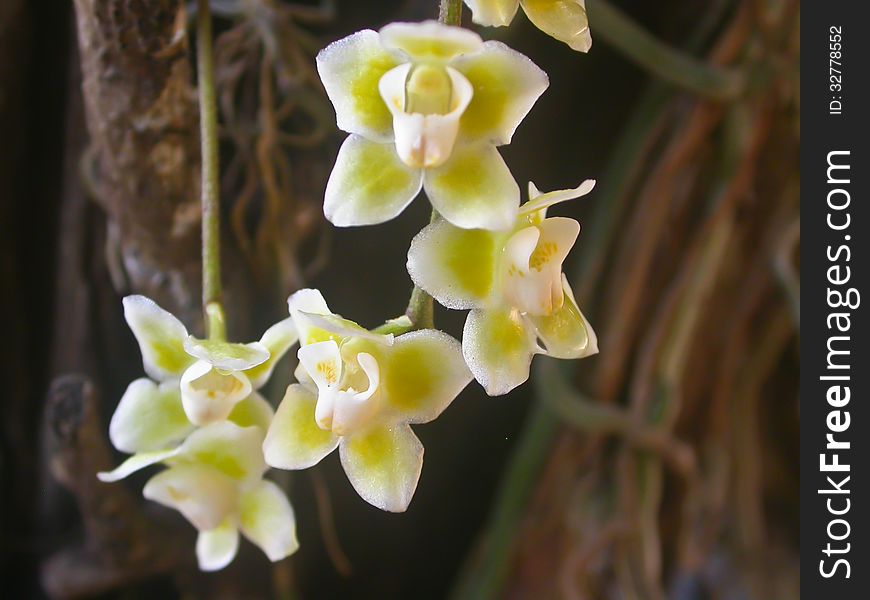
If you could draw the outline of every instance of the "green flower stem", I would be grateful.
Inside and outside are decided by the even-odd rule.
[[[209,339],[222,341],[226,341],[226,329],[224,312],[221,304],[217,302],[212,302],[205,305],[206,322]]]
[[[440,0],[439,13],[439,21],[447,25],[461,26],[462,10],[462,0]]]
[[[411,320],[413,329],[434,328],[434,306],[432,297],[419,287],[415,286],[412,291],[405,314]],[[462,0],[440,0],[439,9],[439,22],[449,25],[461,26]],[[440,219],[440,215],[433,208],[431,216],[430,224]]]
[[[702,96],[717,100],[730,100],[740,95],[745,88],[746,80],[742,73],[717,67],[697,59],[660,41],[628,16],[605,0],[589,0],[587,4],[590,24],[594,34],[602,38],[632,61],[661,79]]]
[[[419,287],[415,286],[412,291],[406,314],[410,320],[413,329],[430,328],[434,327],[434,309],[433,300],[431,296]]]
[[[201,142],[202,261],[203,279],[203,304],[209,337],[218,339],[223,336],[223,312],[220,306],[222,295],[220,257],[220,202],[218,140],[212,44],[212,32],[209,0],[198,0],[197,23],[197,57]],[[220,314],[220,325],[216,326],[218,319],[213,318],[217,310]]]

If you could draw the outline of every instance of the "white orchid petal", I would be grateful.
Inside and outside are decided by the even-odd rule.
[[[327,183],[324,200],[324,213],[327,219],[337,227],[359,226],[383,223],[392,219],[402,212],[418,194],[422,185],[422,173],[419,169],[408,167],[400,158],[393,143],[377,143],[356,135],[350,135],[341,146],[334,166]]]
[[[544,193],[540,192],[533,182],[529,182],[529,201],[521,206],[519,212],[521,216],[531,215],[543,211],[556,204],[584,196],[591,192],[596,184],[596,180],[587,179],[576,188],[567,190],[560,190]]]
[[[238,487],[235,481],[211,466],[199,464],[187,464],[174,466],[154,476],[146,484],[142,492],[145,498],[177,510],[199,531],[208,531],[219,527],[228,516],[236,512],[238,503]]]
[[[262,444],[266,432],[259,427],[241,427],[229,421],[221,421],[196,430],[189,436],[174,455],[167,459],[166,463],[176,466],[191,464],[210,467],[233,480],[240,482],[250,482],[258,480],[266,470],[267,466],[262,455]]]
[[[470,311],[464,327],[462,344],[465,360],[475,378],[491,396],[503,395],[525,382],[528,378],[532,358],[539,350],[534,329],[518,311],[509,309],[505,310],[477,309]]]
[[[456,227],[443,219],[424,228],[412,241],[408,254],[407,269],[414,283],[432,296],[445,307],[457,310],[484,307],[492,301],[495,292],[501,251],[506,236],[502,233],[479,229],[464,229]]]
[[[450,335],[437,330],[423,329],[398,336],[393,347],[385,350],[381,362],[381,394],[384,399],[385,408],[390,411],[398,422],[425,423],[434,420],[445,410],[473,378],[465,363],[460,343]]]
[[[565,301],[560,309],[556,311],[551,315],[539,317],[529,316],[529,320],[535,325],[538,336],[544,344],[548,355],[555,358],[570,359],[578,359],[598,353],[598,347],[596,334],[578,307],[572,289],[563,273],[561,281],[564,289]]]
[[[230,414],[237,403],[249,396],[253,388],[247,376],[242,371],[222,371],[214,367],[207,361],[199,360],[188,368],[181,378],[180,386],[183,409],[191,423],[201,426],[225,420]]]
[[[324,315],[331,315],[332,313],[320,291],[316,289],[305,288],[297,291],[288,298],[288,305],[289,311],[299,335],[300,347],[312,343],[332,339],[329,333],[314,326],[309,318],[303,318],[301,313]]]
[[[471,9],[473,22],[484,26],[505,26],[510,24],[514,17],[520,5],[520,0],[464,0],[466,5]]]
[[[497,41],[487,41],[481,52],[457,58],[451,65],[465,76],[473,87],[473,96],[460,121],[460,138],[485,140],[498,145],[509,143],[516,129],[548,86],[549,82],[547,75],[526,56]]]
[[[118,481],[125,478],[135,472],[147,467],[161,462],[176,455],[180,451],[176,448],[162,451],[144,452],[136,454],[130,457],[113,470],[108,472],[100,472],[96,474],[100,481],[109,483]]]
[[[246,369],[245,372],[255,390],[261,388],[269,379],[278,361],[284,356],[291,346],[298,341],[298,334],[292,318],[289,317],[269,327],[263,335],[259,343],[269,351],[269,359],[259,365]]]
[[[535,26],[554,38],[567,44],[573,49],[585,53],[591,49],[592,41],[585,4],[585,0],[521,0],[521,4],[528,18]]]
[[[381,43],[387,48],[399,50],[416,60],[425,61],[447,61],[458,55],[480,51],[483,43],[479,35],[467,29],[442,24],[435,21],[430,20],[420,23],[392,23],[382,28],[379,32]]]
[[[482,144],[457,146],[448,161],[442,166],[424,171],[424,187],[433,207],[447,220],[458,227],[494,230],[504,230],[511,227],[516,219],[520,195],[519,187],[498,151],[491,144]]]
[[[199,532],[196,544],[196,553],[200,570],[206,572],[212,572],[220,570],[230,564],[237,554],[239,545],[239,531],[232,519],[225,519],[223,523],[214,529]]]
[[[336,389],[341,380],[343,365],[338,344],[332,340],[318,342],[301,347],[297,353],[300,362],[304,367],[312,380],[320,391]]]
[[[316,60],[318,71],[327,93],[335,108],[338,128],[351,133],[358,134],[379,142],[388,142],[392,140],[392,119],[378,92],[378,82],[382,75],[400,63],[400,59],[381,45],[378,34],[370,30],[363,30],[332,43],[319,53]]]
[[[530,226],[519,230],[508,239],[503,250],[505,261],[505,267],[509,273],[514,270],[524,276],[529,270],[529,259],[537,246],[541,235],[540,229],[535,226]]]
[[[227,420],[241,427],[247,427],[256,426],[261,428],[263,432],[267,431],[274,415],[274,410],[268,401],[261,395],[255,391],[246,398],[235,405]]]
[[[193,424],[187,419],[182,406],[178,381],[168,381],[158,385],[146,377],[134,381],[130,384],[121,399],[112,417],[109,427],[109,437],[114,447],[122,452],[131,453],[160,450],[168,448],[184,439],[194,428]]]
[[[315,408],[318,396],[300,384],[292,384],[287,389],[284,397],[275,414],[263,444],[263,450],[266,462],[273,467],[283,469],[295,470],[308,468],[316,464],[337,447],[339,438],[330,431],[320,429],[315,420]]]
[[[303,385],[307,388],[315,392],[316,392],[316,385],[307,372],[304,367],[301,363],[297,363],[297,365],[294,371],[294,377],[298,383]]]
[[[125,318],[139,345],[146,373],[154,379],[161,381],[179,376],[195,360],[185,352],[183,344],[188,336],[186,328],[176,317],[156,304],[153,300],[141,295],[132,295],[124,298],[123,303]]]
[[[381,510],[393,512],[402,512],[406,510],[416,489],[422,468],[424,448],[408,425],[396,425],[392,427],[380,426],[342,439],[339,449],[342,465],[353,487],[363,499]]]
[[[296,522],[292,507],[283,491],[272,481],[263,480],[242,495],[240,501],[239,521],[241,530],[244,535],[262,549],[271,562],[276,562],[294,553],[299,546],[296,534]]]

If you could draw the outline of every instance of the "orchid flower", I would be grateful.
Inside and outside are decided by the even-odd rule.
[[[592,42],[584,0],[463,0],[471,8],[473,22],[486,26],[505,26],[510,24],[520,6],[533,24],[544,32],[558,40],[563,42],[573,49],[582,52],[589,52]]]
[[[547,207],[587,194],[595,184],[589,179],[577,188],[541,194],[533,184],[529,185],[530,201],[523,205],[513,228],[503,232],[461,229],[441,220],[428,226],[413,239],[408,257],[408,270],[414,282],[444,306],[454,309],[471,309],[465,324],[462,344],[464,357],[474,376],[490,395],[503,395],[528,380],[532,357],[539,353],[558,358],[581,358],[598,352],[595,333],[579,309],[570,286],[562,271],[562,263],[579,235],[580,227],[576,220],[560,217],[546,218]]]
[[[143,496],[178,511],[200,532],[195,547],[200,569],[208,571],[220,570],[232,561],[238,550],[239,532],[262,549],[271,561],[278,561],[295,552],[298,547],[294,512],[283,491],[272,482],[262,478],[267,467],[263,459],[261,447],[265,431],[263,423],[245,427],[225,420],[199,429],[189,435],[184,442],[173,448],[138,453],[128,459],[114,470],[97,474],[101,481],[114,482],[150,465],[162,463],[169,467],[152,477],[144,486]]]
[[[150,437],[156,446],[183,439],[193,425],[200,426],[227,419],[237,404],[253,395],[257,403],[257,392],[268,380],[277,362],[298,339],[291,319],[286,319],[269,328],[258,343],[236,344],[217,339],[201,340],[189,335],[183,324],[174,316],[144,296],[129,296],[123,299],[125,317],[139,344],[146,373],[159,383],[138,380],[132,384],[119,405],[110,427],[110,434],[115,445],[120,451],[137,451],[139,442],[127,442],[126,437]]]
[[[472,378],[463,360],[459,342],[445,333],[426,329],[396,335],[370,331],[331,312],[319,291],[306,288],[289,297],[290,312],[300,335],[298,383],[290,385],[273,419],[263,447],[266,461],[270,466],[283,469],[303,469],[313,466],[338,446],[342,465],[352,485],[363,499],[382,510],[400,513],[408,508],[422,470],[423,446],[409,425],[430,422],[440,415]]]
[[[398,216],[423,188],[435,209],[454,225],[465,228],[504,229],[514,222],[520,200],[519,188],[495,146],[510,143],[514,131],[548,85],[548,76],[525,56],[496,41],[484,41],[472,31],[428,21],[421,23],[393,23],[376,32],[366,29],[330,44],[317,56],[317,69],[336,111],[338,127],[351,134],[342,145],[325,191],[324,213],[336,226],[352,226],[382,223]]]

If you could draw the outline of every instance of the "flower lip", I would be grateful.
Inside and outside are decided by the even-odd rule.
[[[223,372],[204,360],[199,360],[185,371],[180,383],[183,408],[189,420],[196,425],[205,425],[226,419],[236,404],[250,395],[253,389],[250,380],[243,372],[232,370]]]
[[[317,388],[318,396],[315,412],[315,420],[320,428],[343,436],[364,427],[377,412],[376,398],[373,397],[380,384],[380,369],[375,357],[362,351],[356,355],[357,369],[351,364],[345,364],[340,352],[338,343],[333,340],[329,340],[302,347],[298,352],[300,363]],[[358,391],[354,386],[358,387],[363,391]]]
[[[474,93],[473,86],[464,75],[451,67],[425,65],[416,66],[411,63],[405,63],[394,68],[383,75],[379,82],[379,91],[393,118],[393,125],[397,154],[406,165],[417,168],[433,168],[444,164],[450,157],[459,132],[460,119],[471,101]],[[441,107],[445,112],[437,112],[435,107]]]

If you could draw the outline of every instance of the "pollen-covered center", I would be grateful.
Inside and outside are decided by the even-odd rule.
[[[558,251],[558,246],[555,242],[542,240],[536,247],[529,259],[529,268],[540,272],[547,263],[555,256]]]
[[[332,385],[338,382],[338,375],[336,365],[334,361],[319,361],[316,367],[317,371],[323,378],[328,385]]]

